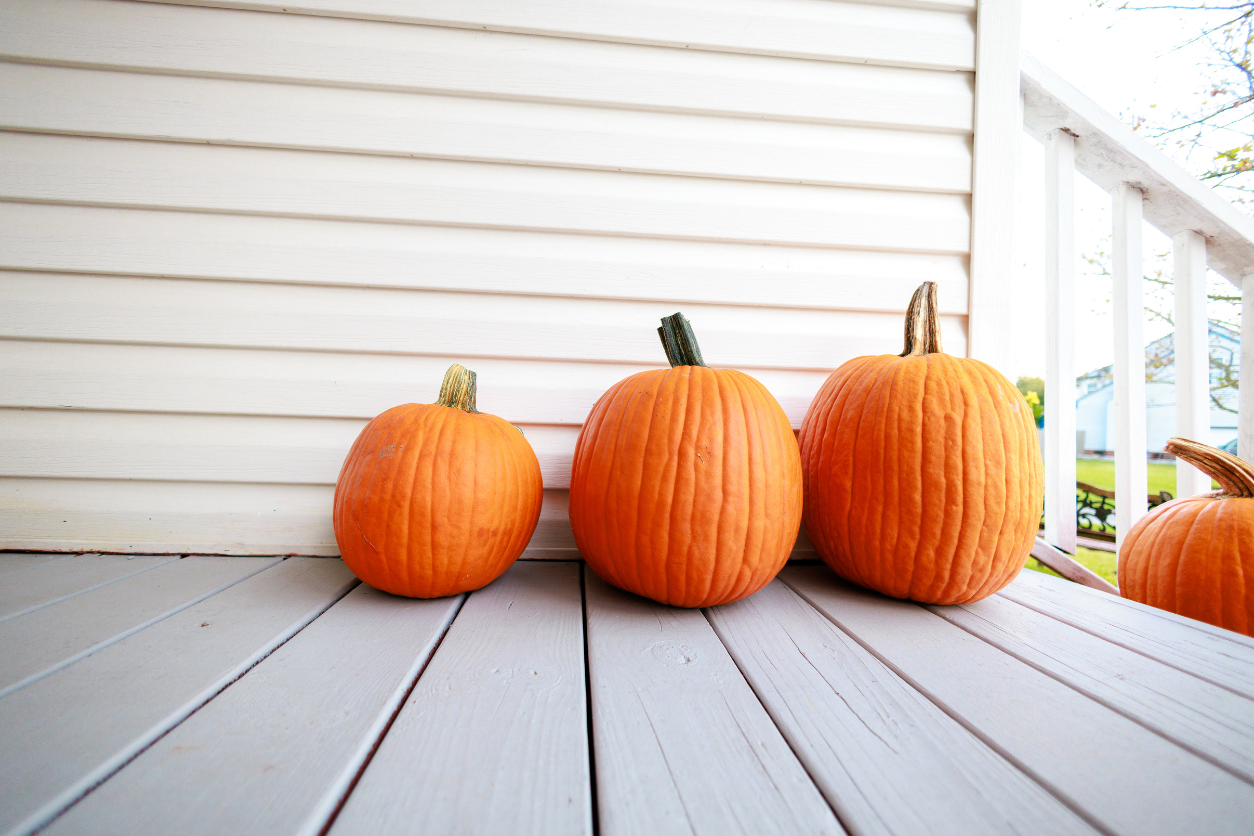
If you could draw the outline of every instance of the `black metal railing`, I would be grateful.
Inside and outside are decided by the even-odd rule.
[[[1077,498],[1077,535],[1081,537],[1113,543],[1116,538],[1115,515],[1115,492],[1082,482],[1076,482]],[[1163,491],[1157,494],[1151,494],[1147,496],[1149,508],[1153,508],[1174,498],[1169,492]]]

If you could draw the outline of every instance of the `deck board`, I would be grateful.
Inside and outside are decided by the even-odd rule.
[[[0,833],[27,834],[43,825],[181,721],[342,597],[356,582],[340,560],[292,558],[270,567],[210,598],[0,699],[0,826]]]
[[[586,583],[591,710],[595,741],[599,826],[603,836],[694,834],[844,834],[842,828],[700,611],[667,607],[613,588],[588,571]]]
[[[592,832],[592,804],[587,730],[580,569],[576,563],[519,562],[492,584],[471,594],[331,828],[331,836],[458,833],[562,836]]]
[[[1208,811],[1207,834],[1248,834],[1254,818],[1254,787],[917,605],[891,599],[845,584],[824,567],[786,568],[780,576],[803,597],[913,685],[1026,772],[1109,833],[1125,836],[1150,836],[1196,832],[1199,811]]]
[[[6,552],[0,555],[0,576],[3,576],[26,570],[33,567],[48,565],[78,556],[74,554],[53,554],[41,552]]]
[[[362,584],[233,685],[152,746],[118,774],[53,823],[47,834],[128,834],[319,833],[336,808],[460,606],[462,596],[420,602],[388,595]],[[179,804],[154,805],[153,798],[179,798]]]
[[[1061,580],[1025,570],[1014,584],[1001,593],[1005,597],[1128,649],[1165,663],[1245,696],[1254,697],[1254,639],[1226,630],[1127,600],[1084,588],[1076,589]]]
[[[124,556],[116,555],[83,554],[56,561],[46,561],[33,565],[8,578],[0,588],[0,622],[116,581],[148,570],[177,559],[176,555],[147,556],[143,555]]]
[[[277,562],[278,558],[268,559],[207,557],[196,560],[172,562],[0,623],[0,698],[7,694],[199,602]]]
[[[859,836],[1248,833],[1254,830],[1253,701],[1239,693],[1254,640],[1030,574],[999,595],[970,606],[929,608],[846,586],[822,566],[793,566],[748,600],[703,611],[668,608],[610,588],[577,562],[521,561],[485,590],[425,602],[396,598],[357,583],[340,560],[243,558],[241,577],[182,609],[135,623],[167,588],[159,573],[211,578],[229,560],[193,555],[110,581],[71,570],[105,558],[0,554],[6,600],[25,601],[78,586],[79,592],[0,623],[8,647],[60,636],[110,636],[0,700],[0,834],[415,833],[601,834],[847,833]]]
[[[1000,595],[976,603],[957,607],[930,607],[932,612],[1140,724],[1146,726],[1247,781],[1254,783],[1254,701],[1083,631],[1018,604]]]
[[[1009,833],[1064,834],[1096,834],[1088,824],[927,699],[778,580],[751,598],[710,610],[712,624],[805,765],[849,828],[862,835],[930,833],[939,836],[980,836]]]

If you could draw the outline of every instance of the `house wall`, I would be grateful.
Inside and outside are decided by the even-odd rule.
[[[1097,451],[1110,449],[1107,444],[1107,427],[1110,420],[1108,414],[1110,410],[1109,405],[1112,400],[1112,387],[1108,386],[1088,394],[1078,399],[1076,406],[1076,430],[1085,432],[1085,449]]]
[[[693,322],[708,361],[753,373],[777,395],[795,426],[828,371],[855,355],[900,351],[901,312],[921,279],[939,281],[945,346],[954,355],[967,351],[976,0],[861,2],[830,0],[704,0],[514,3],[492,0],[318,0],[165,4],[103,0],[13,0],[0,7],[0,548],[336,554],[329,514],[334,482],[348,446],[368,419],[396,403],[434,401],[444,368],[456,360],[479,372],[479,407],[521,425],[540,458],[547,496],[531,557],[574,555],[565,513],[572,448],[587,410],[612,382],[665,361],[655,330],[660,317],[681,309]]]

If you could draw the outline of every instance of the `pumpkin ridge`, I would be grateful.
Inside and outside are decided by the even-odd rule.
[[[1206,510],[1214,509],[1212,514],[1216,518],[1216,528],[1222,535],[1212,540],[1208,560],[1219,566],[1220,618],[1224,623],[1238,625],[1240,629],[1245,630],[1244,607],[1238,612],[1236,608],[1238,599],[1231,593],[1234,591],[1233,578],[1228,576],[1227,546],[1234,536],[1239,536],[1233,517],[1222,502],[1208,503]],[[1240,561],[1234,561],[1233,570],[1239,570]]]
[[[992,531],[988,554],[991,570],[985,579],[972,590],[970,578],[974,575],[974,561],[968,562],[967,580],[963,585],[963,598],[985,597],[981,594],[988,586],[998,589],[1005,576],[1005,567],[992,562],[999,556],[1009,551],[1003,548],[1007,527],[1017,521],[1019,492],[1012,489],[1013,483],[1025,475],[1011,470],[1017,459],[1013,435],[1017,435],[1017,421],[1013,413],[1003,409],[1005,393],[985,365],[976,361],[977,374],[969,376],[979,380],[982,389],[971,388],[975,391],[976,422],[979,429],[980,449],[983,465],[980,470],[998,480],[999,489],[991,504],[987,500],[990,491],[989,479],[985,480],[979,506],[986,510],[990,505],[1001,512],[995,525],[990,524],[986,511],[977,530],[976,542],[969,547],[976,555],[980,554],[984,532]],[[1000,468],[989,466],[985,446],[987,435],[982,431],[990,409],[998,424],[1008,430],[1000,433],[1002,463]],[[971,504],[964,501],[963,523],[966,523],[966,505]]]
[[[401,540],[404,545],[405,560],[396,561],[381,561],[388,586],[399,586],[414,592],[414,581],[411,572],[413,562],[409,559],[412,548],[411,544],[410,527],[413,521],[412,513],[407,513],[397,522],[401,529]],[[418,489],[418,464],[410,470],[409,489],[400,508],[411,509],[414,495]],[[395,574],[403,574],[403,579],[398,585]],[[421,431],[425,432],[427,428],[423,427]],[[388,524],[388,531],[393,527]]]
[[[659,504],[665,507],[666,525],[659,528],[658,533],[665,545],[654,553],[662,560],[659,573],[661,580],[661,598],[671,600],[671,571],[670,548],[675,530],[675,494],[678,477],[679,452],[688,414],[688,386],[685,386],[685,397],[679,398],[674,390],[679,389],[680,376],[672,371],[666,373],[665,381],[671,384],[668,394],[667,409],[673,409],[682,399],[683,413],[679,423],[678,443],[673,451],[671,446],[674,430],[662,437],[664,461],[662,476],[656,482]],[[673,413],[667,413],[669,418],[673,421]],[[687,380],[690,385],[690,373]],[[669,478],[664,477],[669,472]],[[651,445],[647,450],[652,451]]]
[[[811,470],[824,473],[838,467],[840,455],[837,450],[840,430],[853,435],[845,445],[847,467],[852,475],[858,428],[856,421],[846,419],[845,407],[853,400],[860,408],[865,402],[869,388],[853,373],[873,364],[881,358],[868,356],[850,361],[859,364],[837,381],[825,403],[824,408],[815,426],[818,437],[818,453],[812,457]],[[829,482],[818,486],[830,507],[822,512],[815,527],[822,544],[820,548],[834,561],[838,555],[848,555],[850,545],[847,525],[835,527],[831,525],[831,513],[845,498],[834,496],[833,491],[844,491],[844,487]],[[835,432],[824,432],[834,419],[836,423]],[[847,504],[844,510],[847,516],[851,511]]]
[[[856,489],[853,484],[858,472],[856,455],[862,432],[862,421],[856,417],[866,413],[868,403],[877,392],[871,382],[878,380],[883,369],[877,369],[871,381],[864,381],[853,377],[851,390],[841,405],[836,419],[838,428],[845,422],[849,402],[856,395],[860,396],[848,424],[851,437],[846,446],[850,487],[846,492],[844,484],[839,487],[848,495],[840,498],[844,515],[843,524],[834,527],[838,545],[833,551],[833,557],[839,556],[841,565],[844,570],[841,574],[856,583],[866,586],[861,573],[854,568],[856,561],[851,560],[853,543],[851,537],[854,509],[853,497]],[[831,434],[830,441],[825,443],[828,460],[839,462],[836,434]],[[857,576],[850,578],[845,573]],[[834,403],[832,411],[837,411]]]
[[[908,423],[909,408],[899,403],[899,384],[905,383],[902,378],[908,376],[909,365],[894,361],[885,365],[881,385],[877,387],[878,407],[883,410],[876,424],[880,428],[873,436],[876,443],[875,458],[882,465],[873,469],[873,478],[879,482],[862,486],[865,490],[883,498],[879,505],[878,523],[873,534],[864,531],[864,536],[876,545],[874,566],[877,584],[893,576],[892,567],[901,539],[901,515],[898,501],[901,495],[900,479],[893,482],[891,492],[888,483],[890,477],[898,474],[899,470],[888,466],[890,457],[899,462],[901,454],[902,422]],[[906,590],[910,589],[911,577],[907,576],[900,580]],[[889,529],[892,533],[891,543],[886,533]]]
[[[383,510],[380,526],[374,526],[371,535],[380,542],[374,543],[367,539],[366,541],[374,551],[371,561],[371,568],[389,564],[383,557],[391,553],[390,546],[393,513],[394,507],[385,501],[381,506]],[[371,486],[376,489],[366,497],[380,494],[385,497],[390,494],[396,481],[397,473],[395,468],[386,469],[381,476],[381,483],[377,488],[373,477],[380,474],[380,451],[375,451],[372,447],[371,454],[373,462]],[[389,440],[396,431],[398,425],[403,424],[404,407],[397,407],[389,416],[388,420],[373,437],[376,446]]]
[[[659,554],[650,523],[661,500],[659,483],[647,477],[650,462],[650,452],[657,442],[655,417],[664,397],[668,397],[669,372],[663,371],[649,379],[651,392],[641,396],[637,383],[637,391],[628,394],[626,406],[616,410],[620,417],[614,444],[613,462],[617,473],[619,448],[626,448],[634,435],[639,438],[639,430],[634,430],[640,410],[644,411],[647,421],[638,462],[628,462],[639,466],[632,471],[629,488],[620,494],[634,509],[633,558],[632,565],[635,570],[635,589],[646,589],[645,577],[653,566],[655,556]],[[619,566],[618,561],[610,561],[615,567],[615,571],[622,571],[625,579],[625,567]],[[613,518],[610,507],[606,507],[603,512]],[[607,542],[606,560],[612,550]],[[620,542],[623,535],[619,532]]]
[[[946,527],[952,517],[944,512],[950,482],[956,481],[948,471],[947,451],[955,446],[948,436],[948,416],[952,409],[948,387],[936,380],[940,376],[930,354],[904,356],[899,362],[904,372],[915,378],[907,394],[915,392],[915,397],[902,405],[906,419],[918,423],[912,433],[918,440],[918,451],[905,466],[920,477],[913,486],[917,497],[909,513],[900,515],[913,526],[907,537],[904,553],[894,553],[888,571],[905,572],[908,583],[903,590],[895,590],[892,595],[912,600],[922,600],[936,594],[935,587],[939,579],[938,566],[940,558],[938,546],[945,536]],[[929,481],[925,474],[935,471],[938,457],[942,479]]]
[[[666,596],[668,601],[676,600],[675,585],[679,586],[678,598],[686,601],[688,594],[688,574],[691,570],[694,544],[694,496],[684,497],[682,492],[678,491],[685,439],[692,438],[692,459],[695,460],[696,440],[700,432],[704,410],[703,395],[703,386],[696,380],[697,376],[690,371],[687,380],[687,390],[683,399],[684,415],[674,454],[676,479],[670,480],[671,492],[671,503],[669,511],[669,525],[673,531],[677,523],[687,521],[680,566],[676,567],[675,555],[668,544],[666,552]],[[690,480],[689,487],[695,495],[696,485],[696,465],[691,460],[687,469]],[[681,569],[682,574],[671,572],[675,568]],[[694,398],[693,388],[697,390]]]
[[[940,600],[946,603],[969,584],[972,561],[958,561],[957,556],[964,548],[963,534],[967,531],[968,519],[967,507],[974,497],[969,496],[968,474],[973,459],[982,465],[984,458],[984,440],[981,433],[975,433],[975,443],[969,443],[970,423],[973,417],[968,399],[972,393],[963,386],[949,357],[942,354],[924,356],[927,363],[928,387],[933,394],[924,402],[937,402],[941,390],[945,396],[944,407],[940,414],[942,443],[933,447],[947,476],[933,486],[940,491],[934,510],[940,517],[939,533],[932,547],[931,583],[922,593],[929,600]],[[949,473],[950,457],[946,453],[947,448],[961,450],[962,457],[956,464],[957,472]],[[958,510],[955,515],[949,508],[950,504],[956,504]],[[979,416],[977,410],[974,418],[978,424]]]
[[[648,486],[645,474],[648,463],[647,458],[654,442],[654,418],[660,403],[668,372],[650,373],[645,380],[651,390],[647,397],[640,394],[640,383],[634,384],[635,391],[626,393],[626,405],[615,410],[619,417],[611,461],[614,467],[618,466],[617,454],[620,447],[625,447],[639,411],[643,408],[647,422],[643,437],[643,455],[639,457],[639,467],[632,472],[631,484],[625,495],[633,508],[631,542],[632,564],[635,570],[635,589],[645,589],[643,561],[651,559],[655,545],[650,538],[648,523],[658,500],[657,485]],[[601,510],[611,522],[621,544],[625,542],[625,533],[619,529],[618,515],[610,513],[611,509],[606,507]],[[625,584],[625,575],[617,561],[610,562]],[[643,491],[653,487],[652,502]],[[608,558],[609,545],[607,541],[606,546]]]
[[[644,448],[642,482],[651,481],[653,501],[649,503],[647,518],[642,517],[639,521],[645,528],[648,546],[647,553],[638,550],[636,565],[640,589],[656,589],[653,582],[646,584],[644,580],[645,568],[641,564],[642,560],[648,559],[653,576],[662,578],[660,597],[669,600],[670,581],[669,574],[669,558],[674,520],[674,496],[679,453],[671,451],[671,434],[667,432],[667,426],[680,399],[675,391],[680,388],[681,375],[672,370],[664,371],[659,382],[658,391],[652,403],[649,428]],[[644,479],[656,447],[660,447],[660,468],[656,478]],[[655,423],[652,419],[663,405],[667,412],[668,421]],[[667,525],[656,525],[657,519],[666,518]],[[684,415],[688,411],[684,403]],[[664,390],[666,400],[662,400]]]
[[[886,536],[881,536],[878,574],[882,577],[892,571],[892,567],[898,564],[900,552],[919,540],[919,514],[902,511],[909,495],[919,496],[917,478],[922,468],[923,427],[921,422],[913,420],[914,404],[905,401],[903,392],[898,391],[899,387],[907,391],[918,388],[919,392],[917,400],[921,402],[925,398],[922,387],[912,387],[909,378],[915,364],[895,360],[885,367],[892,374],[887,393],[890,411],[882,423],[895,442],[887,447],[891,459],[883,461],[885,477],[894,477],[892,494],[885,488],[884,495],[885,501],[880,503],[881,531],[887,526],[892,532],[891,540]],[[908,572],[901,576],[902,586],[908,593],[913,583],[914,567],[912,563]],[[903,530],[912,520],[916,523],[912,531]]]
[[[613,388],[601,396],[595,404],[585,424],[586,436],[581,436],[577,444],[572,470],[572,480],[569,511],[572,520],[581,523],[585,515],[597,513],[588,506],[595,505],[604,508],[605,496],[589,495],[596,487],[596,481],[590,469],[593,464],[584,464],[585,460],[595,463],[602,435],[606,426],[607,403],[617,397],[618,389]],[[598,555],[602,550],[602,542],[587,539],[592,536],[603,532],[597,531],[589,532],[587,527],[581,524],[572,524],[577,545],[585,559],[599,563]],[[584,483],[589,484],[587,488],[582,487]]]
[[[966,570],[961,589],[954,592],[958,599],[964,603],[974,599],[986,585],[997,588],[1004,576],[1004,568],[996,561],[1006,551],[1004,542],[1007,523],[1018,519],[1017,493],[1007,483],[1021,477],[1014,469],[1017,428],[1015,416],[1006,406],[1006,394],[981,363],[970,367],[975,371],[964,376],[970,388],[972,427],[979,439],[980,474],[985,478],[979,481],[980,490],[978,502],[964,502],[963,523],[971,530],[971,539],[959,548],[968,550],[975,558],[964,562]],[[990,437],[985,430],[989,423],[1001,427],[1002,431]],[[987,560],[982,580],[977,570],[977,560]],[[978,524],[971,525],[972,516],[978,519]],[[972,511],[968,511],[968,505],[978,506]]]
[[[991,477],[1005,479],[1011,455],[1007,448],[1010,432],[1000,432],[1002,464],[1001,473],[996,473],[995,448],[984,431],[990,412],[1002,427],[1006,427],[1006,418],[998,408],[995,395],[999,394],[981,369],[976,365],[974,374],[966,374],[967,387],[957,382],[964,399],[963,434],[971,433],[976,440],[970,446],[964,437],[963,452],[973,450],[978,462],[975,471],[985,477],[979,481],[979,498],[967,496],[968,480],[963,480],[964,489],[959,532],[969,532],[970,539],[957,538],[951,563],[961,565],[960,582],[951,588],[947,597],[956,603],[968,601],[979,588],[976,569],[977,561],[987,558],[990,568],[983,582],[996,582],[999,578],[994,561],[1001,541],[1001,531],[1007,517],[1007,496],[995,496],[989,501]],[[989,505],[1002,514],[995,522],[989,519]],[[959,562],[959,552],[970,553],[971,559]]]
[[[592,469],[597,459],[597,451],[606,428],[607,404],[618,396],[618,387],[612,387],[599,398],[593,406],[577,444],[573,462],[569,512],[577,547],[586,560],[599,565],[599,555],[603,549],[600,536],[605,532],[594,529],[590,531],[582,522],[586,515],[598,513],[594,508],[603,509],[606,501],[606,497],[595,494],[598,482]]]
[[[879,468],[868,469],[861,466],[861,453],[876,441],[873,423],[868,418],[873,414],[878,417],[882,415],[886,385],[890,389],[895,366],[892,362],[879,365],[873,378],[860,389],[863,396],[850,416],[853,433],[849,447],[850,482],[843,529],[847,545],[843,562],[846,571],[856,575],[855,582],[867,587],[881,577],[884,569],[882,552],[877,552],[878,560],[861,561],[859,545],[854,540],[854,530],[861,531],[860,518],[855,529],[855,516],[859,510],[858,499],[870,495],[866,480],[876,478]]]
[[[662,545],[653,540],[657,527],[653,525],[653,518],[662,502],[662,478],[646,478],[654,446],[666,442],[656,434],[658,423],[654,420],[660,408],[671,409],[676,382],[669,370],[663,370],[654,378],[650,378],[652,390],[647,398],[641,397],[629,403],[629,409],[617,410],[621,416],[621,426],[628,427],[633,424],[636,412],[643,404],[646,408],[647,422],[644,432],[639,474],[629,493],[637,496],[635,509],[634,559],[632,563],[635,570],[635,589],[641,590],[650,589],[652,585],[645,582],[646,567],[642,564],[648,560],[650,570],[660,569],[664,577],[665,565],[658,567],[653,565],[659,556],[664,562],[669,544],[669,528],[659,533],[667,539]],[[623,446],[621,436],[614,452],[615,457],[619,446]]]
[[[751,384],[749,376],[731,370],[726,376],[730,397],[734,394],[735,404],[724,403],[726,413],[737,415],[744,428],[744,443],[740,452],[737,474],[750,513],[745,519],[743,528],[736,528],[741,540],[739,558],[735,563],[739,568],[735,576],[731,576],[721,590],[721,598],[741,597],[757,578],[762,564],[766,543],[766,530],[760,531],[752,549],[750,545],[754,516],[769,519],[768,497],[762,494],[756,476],[773,468],[774,462],[767,453],[767,444],[762,421],[756,420],[750,402],[762,400]],[[723,477],[724,498],[727,494],[728,468],[724,468]],[[723,507],[719,507],[719,522],[721,527]]]
[[[784,428],[786,432],[774,432],[775,452],[776,462],[782,467],[786,467],[789,461],[795,462],[797,466],[797,478],[792,481],[795,499],[786,494],[782,498],[780,533],[776,546],[776,554],[782,555],[782,560],[778,560],[772,567],[776,575],[790,559],[799,534],[801,522],[798,513],[795,528],[787,523],[790,497],[800,511],[803,507],[804,495],[803,484],[804,480],[800,468],[800,457],[795,435],[791,434],[791,422],[780,404],[771,395],[776,421]],[[755,380],[755,384],[765,391],[764,386]],[[790,455],[796,449],[796,456]]]
[[[1004,415],[1006,425],[1013,431],[1002,434],[1005,460],[1001,482],[1003,502],[998,504],[1004,509],[997,531],[994,555],[1002,555],[1002,564],[994,566],[994,572],[976,593],[983,597],[1004,587],[1022,567],[1014,565],[1015,555],[1030,551],[1036,535],[1036,529],[1029,530],[1026,537],[1016,533],[1020,519],[1029,514],[1038,521],[1043,509],[1043,492],[1040,498],[1040,507],[1032,507],[1036,492],[1016,490],[1016,486],[1022,484],[1036,485],[1040,458],[1039,447],[1034,426],[1025,432],[1024,428],[1028,426],[1028,414],[1017,400],[1019,392],[1004,390],[999,374],[987,364],[980,363],[979,367],[992,397],[997,397],[998,416]],[[1027,462],[1027,471],[1018,470],[1018,466]]]
[[[949,388],[939,383],[929,355],[924,354],[917,362],[921,367],[921,391],[918,409],[920,452],[916,467],[921,474],[934,470],[935,459],[940,458],[940,480],[921,479],[919,485],[919,505],[917,539],[912,550],[914,557],[910,562],[910,586],[903,597],[918,601],[934,596],[942,591],[935,588],[938,582],[945,583],[938,570],[940,559],[938,544],[946,537],[946,529],[952,518],[945,510],[950,484],[962,481],[949,472],[947,450],[960,448],[949,436],[949,417],[953,410]],[[933,526],[926,524],[931,518]]]
[[[603,483],[596,510],[580,507],[581,515],[599,515],[610,521],[615,528],[613,532],[592,527],[599,536],[587,549],[597,563],[598,567],[607,562],[604,558],[610,548],[608,538],[622,533],[617,530],[617,522],[614,515],[609,514],[609,504],[615,499],[612,495],[613,484],[616,474],[618,444],[610,444],[610,454],[602,475],[599,471],[596,475],[598,483]],[[621,398],[626,397],[630,406],[630,387],[627,383],[636,379],[635,375],[610,389],[598,402],[598,406],[604,403],[597,413],[594,433],[588,440],[588,455],[595,463],[598,458],[598,452],[604,442],[602,435],[620,436],[624,430],[629,413],[623,410],[610,410],[611,406]],[[610,582],[621,587],[624,583],[617,570],[601,569],[611,575]],[[617,417],[617,422],[611,425],[606,422],[606,415]],[[593,474],[580,471],[585,480],[593,478]],[[638,517],[640,511],[637,506],[636,511]],[[588,526],[581,526],[585,531]]]
[[[433,457],[432,466],[433,476],[432,480],[433,490],[428,492],[427,498],[428,518],[428,533],[433,557],[446,553],[442,539],[438,539],[439,522],[437,516],[440,510],[446,510],[448,506],[443,500],[449,492],[450,473],[447,467],[441,468],[437,466],[440,460]],[[433,445],[434,449],[441,452],[445,450],[444,435],[456,413],[439,411],[437,415],[436,435]],[[441,580],[445,580],[451,568],[456,573],[460,568],[460,564],[455,568],[449,559],[441,562]]]
[[[716,372],[712,377],[715,397],[714,402],[719,406],[715,425],[723,427],[723,434],[717,456],[720,462],[718,483],[719,501],[714,523],[715,547],[713,570],[706,573],[706,583],[700,599],[708,601],[716,585],[723,594],[737,579],[720,576],[724,562],[719,560],[719,552],[723,544],[722,527],[728,489],[728,480],[732,475],[728,466],[729,449],[727,420],[736,411],[729,405],[728,400],[736,390],[735,381],[729,379],[730,387],[724,387],[723,375]],[[743,567],[745,542],[741,542],[741,558],[736,564]],[[747,473],[747,465],[742,461],[736,472]],[[742,452],[747,456],[749,447],[746,443]],[[747,532],[742,532],[742,539],[747,540]],[[745,435],[747,439],[748,429],[746,422]],[[692,564],[689,560],[688,565],[691,572]]]
[[[1150,573],[1148,561],[1141,560],[1144,587],[1150,601],[1166,602],[1169,597],[1171,611],[1176,611],[1181,607],[1177,591],[1181,576],[1187,569],[1180,547],[1187,541],[1188,534],[1197,521],[1197,508],[1183,503],[1163,511],[1142,530],[1155,536],[1146,544],[1155,551],[1146,553],[1162,553],[1168,555],[1175,580],[1170,585],[1164,585],[1159,573]],[[1171,539],[1179,522],[1176,518],[1188,515],[1188,527],[1176,542]],[[1162,525],[1169,521],[1175,521],[1174,525]]]
[[[746,449],[746,481],[752,508],[759,509],[761,522],[755,529],[751,522],[746,522],[743,566],[748,567],[740,586],[735,589],[737,597],[743,597],[751,587],[760,588],[764,574],[776,575],[791,555],[792,543],[788,543],[788,510],[789,496],[786,490],[781,493],[778,505],[773,504],[771,493],[766,488],[761,474],[785,470],[791,458],[785,452],[786,443],[785,430],[791,434],[791,426],[779,405],[761,383],[750,376],[737,373],[737,385],[742,393],[740,405],[746,426],[753,426],[755,442]],[[752,408],[755,403],[765,407],[764,412]],[[754,537],[751,550],[750,534]]]

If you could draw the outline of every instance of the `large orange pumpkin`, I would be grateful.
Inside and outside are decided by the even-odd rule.
[[[447,372],[436,404],[407,404],[390,409],[370,421],[353,444],[337,480],[332,520],[343,561],[359,579],[381,590],[408,597],[433,598],[481,588],[502,574],[523,552],[537,524],[543,496],[541,473],[536,455],[519,429],[501,418],[476,411],[476,375],[455,363]]]
[[[934,284],[926,281],[915,293],[907,315],[904,352],[900,355],[864,356],[846,362],[824,382],[805,416],[799,437],[806,493],[805,527],[820,556],[840,577],[895,597],[939,605],[977,601],[1006,586],[1023,566],[1037,535],[1044,495],[1042,466],[1032,412],[1018,389],[985,362],[942,354]]]
[[[740,371],[706,368],[688,322],[677,313],[665,319],[659,331],[672,369],[640,372],[614,385],[595,404],[577,441],[571,480],[570,519],[578,548],[595,573],[617,587],[673,606],[700,607],[732,602],[752,594],[773,579],[786,562],[798,534],[801,512],[800,464],[795,436],[781,407],[761,383]]]
[[[1119,594],[1126,598],[1247,635],[1254,635],[1254,466],[1224,451],[1182,438],[1172,438],[1166,446],[1167,451],[1202,470],[1221,485],[1220,492],[1177,499],[1159,506],[1130,528],[1118,553]]]

